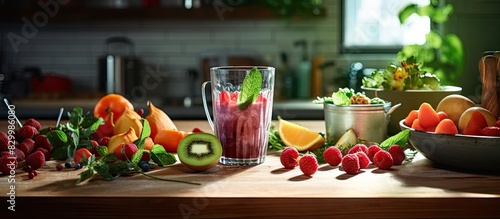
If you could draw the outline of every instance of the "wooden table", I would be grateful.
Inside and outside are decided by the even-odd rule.
[[[15,216],[32,214],[43,215],[58,215],[63,218],[86,218],[97,217],[110,218],[114,217],[129,218],[156,216],[167,218],[291,218],[295,217],[304,218],[407,218],[441,218],[445,217],[460,218],[500,217],[500,176],[481,173],[468,173],[438,168],[428,160],[418,155],[413,161],[386,171],[379,170],[372,165],[357,175],[349,175],[335,167],[331,167],[326,164],[321,165],[317,173],[310,177],[304,176],[298,168],[291,170],[282,169],[277,151],[269,151],[265,163],[251,167],[236,167],[219,165],[207,172],[199,173],[192,172],[179,163],[163,168],[157,168],[148,173],[160,177],[198,182],[202,185],[193,185],[160,181],[138,175],[121,177],[113,181],[105,181],[98,177],[80,185],[75,184],[82,170],[66,169],[58,172],[55,168],[56,161],[47,162],[34,179],[28,180],[27,173],[21,171],[16,174],[15,191],[16,209]],[[175,121],[180,130],[190,130],[195,127],[210,131],[207,121]],[[324,131],[324,121],[294,121],[315,131]],[[4,199],[8,199],[9,185],[7,176],[1,176],[0,181],[0,196]],[[6,121],[1,121],[0,128],[3,132],[7,129]],[[6,201],[2,200],[2,217],[7,208]]]

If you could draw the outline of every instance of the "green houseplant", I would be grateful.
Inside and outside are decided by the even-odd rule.
[[[431,0],[429,5],[421,6],[414,4],[407,5],[399,13],[399,19],[402,24],[412,15],[415,14],[428,17],[431,23],[431,30],[426,36],[426,40],[424,44],[420,45],[416,44],[406,45],[397,53],[397,61],[400,62],[414,56],[417,62],[422,63],[422,71],[434,73],[439,78],[442,85],[455,85],[464,70],[464,48],[461,40],[457,35],[449,33],[445,33],[444,29],[444,25],[453,11],[453,5],[444,3],[444,0]]]

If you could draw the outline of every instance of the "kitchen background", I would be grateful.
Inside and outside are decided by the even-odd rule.
[[[285,77],[290,71],[283,67],[283,58],[285,53],[289,69],[296,71],[305,63],[310,63],[316,58],[324,58],[320,83],[313,84],[313,88],[322,85],[318,96],[329,95],[340,87],[349,86],[349,74],[352,63],[360,62],[367,68],[385,68],[395,57],[395,53],[383,54],[341,53],[342,17],[340,0],[314,1],[321,2],[320,16],[275,16],[268,10],[246,10],[242,1],[230,1],[215,8],[211,1],[200,14],[187,11],[184,1],[130,1],[102,1],[48,0],[59,6],[57,13],[41,15],[39,10],[25,9],[39,1],[14,1],[0,0],[1,72],[4,76],[3,92],[16,106],[18,117],[56,118],[61,106],[68,110],[75,106],[81,106],[90,111],[107,86],[99,85],[101,77],[106,74],[106,69],[102,69],[106,51],[126,58],[132,53],[136,59],[127,60],[139,67],[140,78],[127,78],[127,84],[117,84],[125,86],[124,94],[139,108],[146,108],[146,101],[151,100],[162,108],[174,119],[205,119],[201,104],[200,83],[206,79],[207,66],[227,64],[271,65],[277,67],[277,77]],[[500,42],[494,33],[500,32],[500,1],[489,0],[465,1],[447,0],[454,5],[454,12],[445,30],[457,34],[463,41],[466,53],[466,70],[457,85],[463,87],[463,94],[477,101],[480,94],[480,84],[477,65],[482,53],[488,50],[500,50]],[[322,105],[311,104],[314,94],[304,96],[278,92],[274,114],[291,119],[323,119]],[[29,86],[32,77],[40,74],[54,80],[56,84],[37,87]],[[106,40],[116,35],[132,41],[132,45],[117,43],[106,44]],[[17,34],[18,46],[14,46],[7,36],[12,33]],[[193,1],[192,10],[203,6],[204,1]],[[44,89],[58,89],[65,92],[54,93],[40,92]],[[26,19],[34,23],[35,29],[26,28]],[[18,76],[16,84],[8,80],[15,72]],[[111,7],[118,7],[126,10],[102,10]],[[167,7],[180,7],[173,10],[161,10]],[[2,116],[6,114],[6,107],[2,105]],[[6,84],[11,86],[11,92],[6,92]],[[156,5],[143,8],[146,2]],[[60,76],[51,78],[51,73]],[[147,75],[148,81],[142,78]]]

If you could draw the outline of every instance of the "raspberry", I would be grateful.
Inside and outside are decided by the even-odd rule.
[[[144,113],[144,109],[141,108],[137,110],[137,114],[142,117],[142,116]]]
[[[138,149],[136,145],[132,143],[126,143],[122,145],[124,146],[118,147],[115,149],[115,153],[116,157],[120,160],[126,161],[128,158],[128,160],[132,159],[133,154],[138,151]]]
[[[373,163],[373,158],[376,153],[381,150],[383,150],[377,145],[370,145],[372,146],[368,147],[368,154],[367,154],[371,162],[372,161]]]
[[[44,148],[37,148],[36,151],[42,151],[42,152],[44,155],[46,161],[47,161],[51,159],[51,153],[47,150]]]
[[[35,147],[38,148],[43,148],[49,151],[53,150],[52,149],[52,147],[45,135],[38,135],[35,139]]]
[[[19,149],[26,155],[28,155],[34,150],[35,146],[35,141],[30,138],[26,138],[28,139],[23,140],[21,144],[19,145]]]
[[[401,165],[405,159],[406,157],[404,152],[402,148],[398,145],[392,145],[388,150],[388,151],[391,155],[393,159],[393,165]]]
[[[59,162],[56,166],[56,168],[59,172],[60,171],[63,169],[63,165],[60,163]]]
[[[16,168],[17,170],[18,163],[15,157],[9,156],[3,156],[1,157],[0,158],[0,172],[1,172],[6,175],[9,174],[13,170],[14,172]]]
[[[341,163],[342,167],[343,170],[348,174],[355,174],[359,172],[360,168],[359,159],[357,155],[355,154],[348,154],[344,156]]]
[[[282,165],[287,169],[292,169],[299,165],[298,161],[299,153],[296,148],[292,147],[287,147],[281,152],[280,156],[280,160]]]
[[[348,152],[348,154],[353,154],[360,151],[366,153],[364,154],[368,154],[368,149],[366,145],[362,144],[357,144],[351,148]]]
[[[147,151],[144,151],[141,158],[141,161],[149,162],[151,158],[150,155],[151,154]]]
[[[106,146],[107,146],[109,141],[110,137],[106,137],[108,136],[101,138],[99,141],[99,145]]]
[[[21,141],[25,139],[31,139],[37,135],[38,135],[39,132],[38,131],[35,127],[28,125],[26,125],[18,129],[16,134],[19,141]]]
[[[43,152],[41,151],[36,151],[26,157],[26,164],[30,166],[31,166],[32,170],[36,170],[43,166],[45,162],[45,156]]]
[[[391,168],[393,164],[393,159],[390,153],[386,151],[382,150],[381,150],[375,154],[373,159],[373,163],[380,169],[385,170],[391,169]]]
[[[318,163],[315,156],[311,154],[306,154],[299,159],[299,167],[301,171],[302,171],[304,175],[309,176],[313,175],[317,170],[318,168]]]
[[[34,172],[29,172],[28,175],[28,179],[33,179],[35,176],[36,175],[32,173]]]
[[[0,151],[8,150],[8,135],[5,133],[4,132],[0,132]]]
[[[368,167],[370,163],[369,156],[362,152],[357,152],[353,154],[356,154],[358,157],[360,169],[364,169]]]
[[[29,118],[31,119],[26,120],[23,125],[24,126],[30,126],[34,127],[38,132],[41,128],[41,124],[38,121],[33,118]]]
[[[16,148],[12,151],[14,152],[14,156],[16,157],[18,162],[25,160],[26,156],[24,152],[18,148]]]
[[[97,148],[99,145],[99,143],[98,142],[94,140],[90,140],[91,144],[92,144],[92,148],[90,150],[91,153],[94,154],[98,154],[97,149]]]
[[[323,153],[324,160],[330,165],[333,166],[337,166],[341,163],[342,159],[342,152],[338,148],[334,146],[331,146],[327,148]]]

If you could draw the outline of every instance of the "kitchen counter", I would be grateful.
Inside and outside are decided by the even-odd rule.
[[[378,169],[372,165],[357,175],[349,175],[335,167],[322,164],[317,173],[310,177],[304,176],[298,168],[290,170],[284,169],[280,163],[278,152],[270,150],[264,164],[249,167],[217,166],[207,172],[198,173],[190,171],[179,163],[163,168],[156,168],[148,173],[155,176],[202,183],[200,186],[155,180],[141,175],[125,176],[112,181],[106,181],[98,177],[79,185],[75,184],[81,170],[67,169],[60,171],[55,170],[56,161],[48,161],[33,180],[27,180],[27,173],[21,171],[16,174],[15,191],[16,209],[15,216],[34,213],[45,216],[60,215],[85,218],[100,217],[107,218],[116,217],[135,218],[153,216],[168,218],[260,218],[268,217],[277,218],[406,218],[473,218],[500,217],[500,176],[495,174],[463,172],[441,168],[418,154],[412,162],[397,166],[387,171]],[[174,120],[180,130],[190,130],[195,127],[210,131],[207,121],[196,121]],[[291,120],[315,131],[324,131],[324,121]],[[9,188],[8,177],[3,175],[0,179],[0,196],[6,200]],[[0,130],[4,132],[7,128],[7,121],[1,120]],[[6,211],[7,205],[2,203],[2,212]],[[53,124],[55,121],[43,121],[43,124]]]

